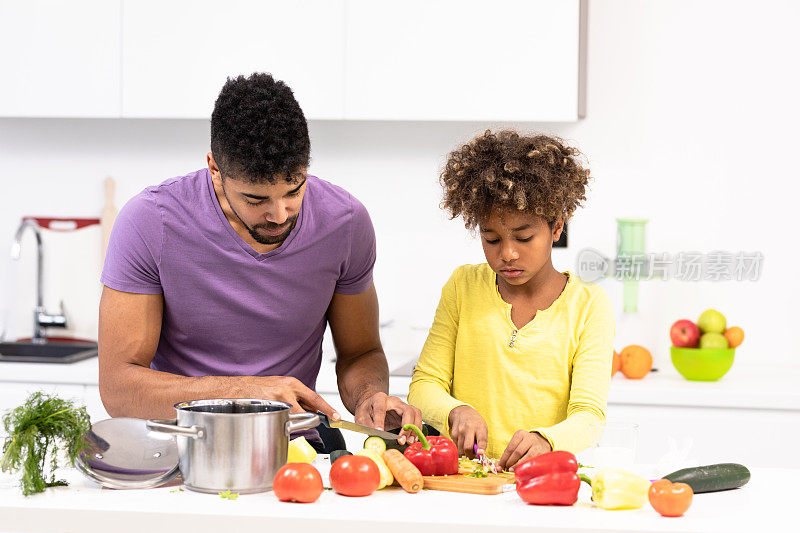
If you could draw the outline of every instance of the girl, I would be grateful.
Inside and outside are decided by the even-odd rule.
[[[454,217],[462,216],[468,229],[478,229],[487,263],[458,267],[444,287],[432,326],[413,375],[408,401],[421,410],[425,420],[453,439],[463,454],[472,455],[474,445],[489,457],[500,458],[499,467],[512,470],[521,461],[552,450],[580,451],[590,445],[590,423],[603,421],[611,373],[615,326],[611,301],[601,287],[554,268],[551,259],[552,244],[559,239],[565,223],[584,199],[590,171],[579,163],[580,152],[558,139],[544,135],[526,136],[506,130],[495,133],[488,131],[450,154],[440,180],[445,192],[442,206]]]

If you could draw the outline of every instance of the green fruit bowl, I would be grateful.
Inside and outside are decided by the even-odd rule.
[[[717,381],[726,374],[733,364],[735,348],[683,348],[671,346],[671,359],[674,366],[679,373],[688,380],[697,381]]]

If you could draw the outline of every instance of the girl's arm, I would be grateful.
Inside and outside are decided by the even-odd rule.
[[[413,374],[409,390],[408,403],[420,409],[424,420],[445,434],[449,434],[448,416],[451,410],[460,405],[468,405],[451,397],[451,383],[453,378],[455,351],[455,344],[458,328],[458,297],[455,285],[455,272],[442,289],[442,294],[435,314],[434,321]]]
[[[572,381],[566,419],[560,423],[548,428],[537,428],[530,430],[541,434],[550,444],[553,450],[565,450],[577,453],[591,446],[591,423],[603,422],[605,418],[605,411],[610,383],[615,323],[612,305],[606,292],[601,290],[589,305],[576,352],[573,359]]]

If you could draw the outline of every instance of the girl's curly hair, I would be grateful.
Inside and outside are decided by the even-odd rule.
[[[445,194],[441,206],[449,212],[452,218],[462,216],[468,229],[475,229],[483,218],[495,209],[510,209],[538,216],[546,220],[551,227],[562,216],[565,222],[582,203],[589,178],[589,169],[581,165],[582,154],[559,138],[543,135],[524,136],[513,130],[502,130],[495,133],[487,131],[450,153],[440,179]]]

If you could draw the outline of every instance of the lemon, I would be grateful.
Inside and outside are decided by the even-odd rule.
[[[301,436],[290,441],[288,447],[288,463],[311,463],[316,458],[317,454],[315,450],[308,442],[305,438]]]

